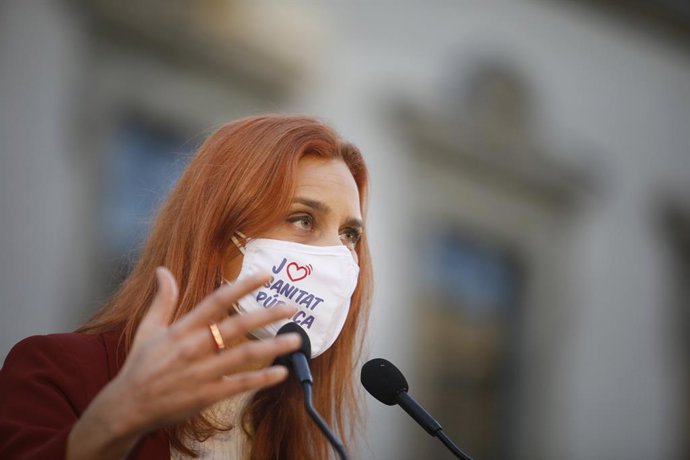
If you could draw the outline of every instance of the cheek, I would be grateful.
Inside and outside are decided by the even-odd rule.
[[[265,233],[258,236],[260,238],[264,238],[280,240],[295,240],[295,237],[300,233],[299,229],[292,223],[286,222],[281,224],[274,227]]]
[[[230,253],[223,266],[222,276],[225,280],[230,281],[235,281],[240,273],[243,260],[243,255],[239,251],[235,250],[230,250],[229,253]]]

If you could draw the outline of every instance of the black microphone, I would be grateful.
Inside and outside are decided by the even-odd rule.
[[[390,406],[398,404],[404,410],[432,436],[438,437],[449,450],[458,458],[465,460],[473,460],[463,452],[445,435],[440,424],[420,405],[408,394],[409,386],[403,374],[396,366],[384,359],[377,358],[369,361],[363,365],[361,372],[361,382],[367,391],[380,402]]]
[[[313,380],[308,361],[311,357],[311,346],[309,337],[304,329],[295,322],[288,322],[280,328],[277,334],[292,333],[298,333],[301,337],[301,345],[299,349],[289,354],[279,358],[278,362],[293,370],[297,377],[300,384],[307,382],[313,385]]]
[[[305,395],[305,409],[323,433],[338,454],[341,460],[348,460],[342,443],[332,431],[326,422],[314,408],[312,398],[312,390],[313,380],[308,360],[311,358],[311,345],[309,337],[302,327],[294,322],[288,322],[280,328],[277,334],[292,333],[297,333],[301,336],[302,342],[301,347],[297,350],[287,355],[280,357],[277,361],[292,370],[296,376],[302,387]]]

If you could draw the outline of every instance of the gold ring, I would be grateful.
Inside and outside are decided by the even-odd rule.
[[[226,346],[224,342],[221,334],[217,324],[213,323],[208,326],[212,336],[217,351],[220,351],[226,348]]]

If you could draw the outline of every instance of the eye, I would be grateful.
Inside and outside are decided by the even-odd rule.
[[[298,228],[302,230],[308,231],[312,230],[313,226],[313,219],[311,215],[305,214],[301,214],[295,215],[286,220],[291,223]]]
[[[347,228],[342,231],[340,237],[344,244],[350,247],[354,247],[360,239],[362,231],[358,229],[352,228]]]

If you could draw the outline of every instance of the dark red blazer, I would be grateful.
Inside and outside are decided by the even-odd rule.
[[[8,355],[0,372],[0,458],[7,460],[44,460],[65,458],[67,438],[73,425],[99,391],[116,375],[124,360],[123,347],[118,347],[121,329],[101,334],[71,333],[29,337],[15,345]],[[170,460],[169,441],[164,432],[156,431],[142,438],[130,454],[127,459]]]

